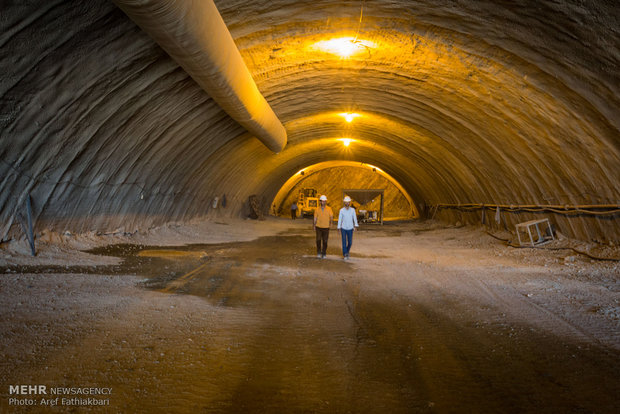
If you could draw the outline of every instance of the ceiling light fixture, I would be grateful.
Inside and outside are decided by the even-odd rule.
[[[351,144],[350,143],[354,141],[354,139],[348,138],[342,138],[338,140],[341,141],[345,147],[347,147]]]
[[[353,37],[343,37],[341,38],[335,38],[314,43],[314,48],[325,52],[337,55],[344,59],[345,59],[362,52],[370,48],[375,48],[375,43],[365,40],[360,40]]]
[[[357,113],[347,112],[345,113],[340,113],[339,116],[343,117],[346,121],[346,122],[350,123],[356,118],[361,116],[361,115]]]

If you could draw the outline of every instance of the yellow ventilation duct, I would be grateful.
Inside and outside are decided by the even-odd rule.
[[[279,152],[286,146],[287,138],[284,127],[258,89],[234,42],[232,37],[212,0],[113,0],[132,20],[148,34],[235,120],[260,140],[272,151]]]

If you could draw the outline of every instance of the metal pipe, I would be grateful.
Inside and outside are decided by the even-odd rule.
[[[113,0],[128,16],[152,38],[234,119],[274,152],[280,152],[287,143],[287,135],[284,127],[258,89],[234,42],[232,37],[212,0],[193,1],[189,0]]]
[[[503,208],[542,208],[565,209],[620,209],[620,204],[579,205],[571,205],[567,204],[563,205],[524,205],[502,204],[471,203],[456,204],[440,203],[435,206],[444,207],[485,207],[494,208],[498,207]]]
[[[614,215],[620,213],[620,205],[609,204],[599,205],[508,205],[472,203],[460,204],[452,204],[441,203],[434,205],[436,211],[440,208],[449,208],[471,210],[484,209],[494,209],[499,208],[510,212],[519,211],[535,212],[544,211],[548,211],[560,214],[573,214],[577,213],[595,215]],[[593,210],[605,210],[603,211],[591,211]]]

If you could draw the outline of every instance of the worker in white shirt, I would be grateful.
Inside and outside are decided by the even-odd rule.
[[[344,207],[340,209],[337,228],[341,233],[342,241],[342,249],[344,260],[349,260],[349,252],[352,244],[353,232],[355,230],[359,227],[357,220],[356,212],[355,208],[351,207],[351,198],[348,196],[344,196]]]

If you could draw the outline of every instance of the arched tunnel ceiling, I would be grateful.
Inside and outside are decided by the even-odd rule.
[[[287,130],[288,144],[282,153],[273,154],[228,116],[167,54],[110,1],[40,1],[3,3],[0,94],[2,238],[7,234],[27,195],[31,195],[38,226],[87,230],[124,226],[127,230],[210,214],[207,207],[214,196],[227,195],[227,210],[216,214],[240,215],[251,193],[270,201],[288,178],[303,167],[331,160],[347,160],[375,164],[397,180],[418,203],[579,204],[620,204],[620,64],[619,7],[616,1],[402,1],[287,1],[217,0],[216,4],[256,84]],[[316,42],[348,36],[370,45],[347,59],[315,49]],[[602,223],[595,231],[618,236],[618,226]],[[336,114],[349,110],[363,115],[349,124]],[[344,137],[356,139],[346,151],[337,139]],[[574,227],[573,234],[584,236],[583,226]]]
[[[338,169],[353,171],[357,170],[360,172],[353,172],[358,176],[364,176],[365,170],[379,176],[395,189],[394,193],[398,193],[409,205],[404,213],[409,217],[419,218],[419,213],[414,202],[404,188],[394,179],[379,168],[373,165],[349,161],[340,160],[323,162],[309,166],[297,172],[288,179],[282,186],[271,203],[278,211],[289,207],[282,204],[289,199],[295,200],[298,194],[292,190],[303,188],[301,183],[306,182],[308,177],[315,175],[320,175],[321,177],[330,176],[329,170]],[[315,189],[323,196],[328,189],[333,195],[345,189],[343,187],[353,187],[361,182],[351,180],[348,176],[346,180],[342,179],[337,180],[334,184],[338,184],[342,183],[342,186],[333,186],[331,182],[323,182],[324,177],[317,181],[321,182],[320,188]],[[367,185],[363,188],[377,189],[381,189],[381,185]],[[330,204],[338,205],[339,200],[328,197]],[[343,172],[343,177],[350,175],[350,172]],[[381,183],[381,180],[374,179],[373,181]],[[327,171],[327,174],[319,174]]]

